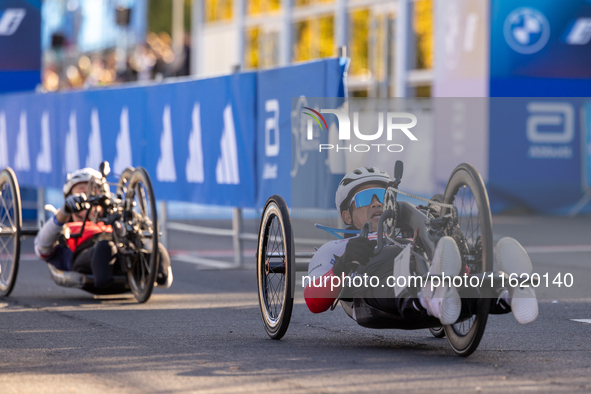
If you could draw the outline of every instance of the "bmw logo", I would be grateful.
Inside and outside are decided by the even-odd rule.
[[[505,20],[504,27],[504,34],[507,44],[515,51],[522,54],[532,54],[538,52],[547,44],[550,34],[550,25],[544,14],[535,9],[527,7],[523,7],[514,10],[509,14]]]

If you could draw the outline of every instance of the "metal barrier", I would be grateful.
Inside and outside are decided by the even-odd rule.
[[[159,201],[159,213],[160,241],[165,247],[169,247],[169,231],[178,231],[201,235],[212,235],[232,238],[232,242],[234,255],[233,262],[224,261],[192,255],[177,255],[173,257],[176,260],[195,264],[199,264],[214,268],[227,269],[244,268],[243,250],[243,241],[258,241],[258,233],[245,233],[243,229],[243,221],[242,210],[239,208],[232,208],[232,229],[226,229],[209,227],[169,221],[167,213],[167,201]],[[38,229],[42,227],[45,221],[46,215],[46,192],[45,188],[37,188],[37,200],[36,204]],[[300,245],[318,245],[319,241],[317,239],[297,238],[293,241]],[[33,208],[32,201],[29,208]]]
[[[234,263],[191,255],[179,255],[172,257],[176,260],[196,264],[200,264],[216,268],[243,268],[243,241],[258,241],[258,234],[254,233],[247,233],[243,232],[243,223],[242,210],[239,208],[233,208],[232,215],[232,229],[224,229],[194,225],[169,221],[167,213],[167,203],[164,201],[159,201],[160,210],[159,217],[159,223],[161,234],[161,242],[168,248],[168,231],[178,231],[202,235],[211,235],[228,237],[232,237],[232,241],[234,254]],[[319,245],[318,239],[297,238],[293,241],[300,245]],[[303,255],[299,257],[307,257]]]

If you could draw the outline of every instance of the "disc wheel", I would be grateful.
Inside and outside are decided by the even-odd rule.
[[[452,233],[462,256],[463,269],[472,274],[492,271],[493,265],[493,251],[492,222],[488,197],[484,183],[479,173],[472,165],[464,163],[455,168],[448,182],[444,195],[444,203],[454,204],[457,210],[459,231]],[[474,352],[479,344],[485,329],[490,307],[491,299],[474,293],[475,289],[468,289],[471,293],[467,294],[460,291],[462,297],[463,310],[458,323],[444,326],[445,334],[452,349],[460,356],[468,356]],[[442,215],[449,213],[450,208],[442,208]],[[464,308],[470,312],[465,313]]]
[[[158,267],[158,228],[156,203],[150,178],[145,168],[137,167],[129,179],[127,190],[125,194],[125,206],[131,213],[131,221],[135,234],[133,238],[136,253],[132,259],[132,263],[127,272],[130,289],[139,303],[146,302],[150,297],[153,289]]]
[[[15,285],[19,266],[20,252],[20,238],[22,222],[21,214],[20,193],[18,183],[15,175],[11,168],[6,168],[0,172],[0,297],[8,296],[12,291]]]
[[[281,339],[287,331],[289,325],[293,307],[293,293],[295,286],[295,260],[293,236],[291,222],[287,205],[282,197],[274,194],[266,203],[260,222],[257,252],[257,283],[260,309],[261,315],[266,332],[273,339]]]

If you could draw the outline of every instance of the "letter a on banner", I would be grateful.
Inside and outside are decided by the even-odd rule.
[[[0,112],[0,168],[4,168],[9,166],[8,150],[7,141],[6,120],[6,116],[4,112]]]
[[[52,169],[51,156],[50,133],[49,122],[49,111],[44,111],[42,115],[41,122],[41,150],[37,157],[36,167],[38,172],[47,173],[51,173]]]
[[[88,154],[86,160],[86,166],[97,169],[99,168],[100,164],[103,160],[102,149],[102,144],[100,130],[99,115],[97,109],[93,109],[91,113],[91,131],[88,142]]]
[[[132,165],[132,155],[129,125],[129,112],[127,107],[123,107],[120,117],[120,131],[116,139],[116,151],[117,153],[114,162],[114,168],[113,170],[115,174],[122,174],[124,170]]]
[[[218,160],[216,168],[216,180],[218,184],[239,184],[240,180],[239,178],[238,159],[235,130],[231,105],[227,105],[223,112],[224,125],[224,129],[220,143],[221,149],[221,155]]]
[[[15,169],[25,171],[30,171],[29,148],[28,140],[27,123],[27,116],[25,111],[22,111],[20,117],[20,123],[19,133],[17,139],[17,151],[15,155]]]
[[[163,132],[161,136],[160,143],[161,155],[157,163],[156,172],[157,179],[162,182],[175,182],[177,178],[174,160],[173,141],[171,119],[171,113],[170,106],[168,105],[164,107],[163,118]]]
[[[76,115],[75,111],[71,111],[69,119],[69,130],[66,136],[65,146],[64,153],[64,168],[65,172],[70,173],[80,168],[79,163],[79,153],[77,133]]]
[[[202,138],[200,116],[200,104],[195,103],[192,113],[192,130],[189,139],[189,157],[186,166],[186,178],[187,182],[196,183],[203,183],[204,179],[204,172]]]

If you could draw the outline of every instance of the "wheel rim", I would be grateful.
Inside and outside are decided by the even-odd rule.
[[[284,267],[283,272],[275,272],[270,268],[270,264],[286,266],[286,252],[285,235],[283,231],[283,225],[279,211],[276,205],[272,204],[267,208],[264,217],[264,222],[266,225],[262,242],[262,248],[260,257],[264,263],[259,269],[260,281],[260,291],[265,321],[271,329],[277,327],[284,309],[286,293],[285,289],[286,283],[286,270]]]
[[[153,288],[156,275],[157,266],[155,262],[158,242],[155,227],[157,225],[156,216],[155,203],[149,180],[144,172],[139,169],[131,178],[128,189],[126,192],[126,199],[132,212],[132,224],[138,227],[139,232],[135,247],[139,250],[133,263],[128,277],[132,291],[140,303],[146,301],[149,297]]]
[[[0,291],[4,292],[8,290],[11,284],[15,267],[16,248],[17,216],[16,208],[14,203],[15,197],[9,183],[0,179],[1,184],[0,189]]]
[[[463,235],[463,243],[459,245],[464,265],[463,269],[470,273],[481,273],[483,265],[482,262],[482,243],[480,213],[475,195],[469,186],[465,184],[460,186],[454,194],[454,206],[456,207],[458,215],[458,224]],[[460,337],[467,337],[474,333],[472,330],[475,327],[477,315],[473,313],[471,316],[452,325],[453,332]]]
[[[147,243],[145,237],[150,237],[153,233],[153,229],[151,226],[151,219],[149,219],[149,211],[146,207],[145,195],[146,195],[143,183],[139,183],[133,188],[134,208],[133,206],[134,216],[134,222],[138,223],[140,227],[140,241],[143,249],[147,250],[151,250],[150,245],[146,245]],[[138,256],[138,260],[133,268],[133,275],[132,279],[136,287],[141,291],[145,290],[147,284],[147,280],[151,272],[150,262],[145,252],[141,251]]]
[[[480,273],[492,270],[492,223],[486,189],[478,171],[472,166],[468,164],[461,164],[452,173],[445,192],[444,202],[454,204],[458,214],[458,223],[451,233],[455,240],[462,256],[463,267],[460,275],[467,273]],[[472,288],[460,289],[460,295],[463,301],[463,313],[455,324],[444,327],[449,344],[458,355],[468,356],[478,347],[486,326],[491,299],[485,297],[481,290]],[[449,209],[443,208],[441,214],[446,214]]]
[[[120,196],[121,196],[122,199],[125,199],[125,194],[127,193],[127,189],[128,185],[130,179],[133,174],[133,167],[129,167],[124,170],[120,176],[117,187],[116,194]]]

